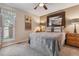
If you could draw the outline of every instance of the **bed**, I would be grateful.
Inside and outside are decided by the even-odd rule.
[[[49,56],[59,56],[59,53],[63,46],[65,41],[65,33],[63,32],[58,33],[52,32],[32,32],[29,34],[29,38],[30,42],[29,40],[30,47],[35,49]]]

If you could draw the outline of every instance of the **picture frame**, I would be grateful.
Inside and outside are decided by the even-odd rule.
[[[31,17],[29,16],[25,16],[25,30],[31,30]]]
[[[65,12],[62,12],[58,13],[47,16],[47,27],[52,26],[64,26],[65,28]]]

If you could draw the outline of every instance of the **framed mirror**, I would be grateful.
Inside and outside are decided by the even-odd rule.
[[[52,26],[64,26],[65,28],[65,12],[62,12],[58,13],[47,16],[47,27]]]

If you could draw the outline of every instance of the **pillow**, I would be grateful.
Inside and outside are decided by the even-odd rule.
[[[54,27],[54,30],[52,31],[57,32],[63,32],[64,31],[64,27],[62,26],[58,26]]]
[[[46,32],[51,32],[51,27],[46,27]]]

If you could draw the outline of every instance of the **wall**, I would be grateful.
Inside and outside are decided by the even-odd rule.
[[[23,11],[17,9],[16,12],[16,40],[18,41],[27,40],[29,33],[35,29],[36,26],[37,28],[38,24],[39,20],[40,22],[40,17],[34,15],[30,13]],[[25,30],[25,21],[24,17],[25,15],[28,16],[30,16],[32,20],[32,24],[30,25],[32,25],[32,29],[30,30]]]
[[[26,12],[22,10],[15,8],[14,9],[16,13],[16,18],[15,31],[15,39],[17,42],[22,41],[23,41],[27,40],[29,32],[33,31],[35,28],[36,27],[39,25],[36,23],[40,21],[40,17],[39,17],[28,12]],[[28,16],[30,16],[32,20],[32,29],[30,30],[25,30],[25,21],[24,17],[25,15]],[[0,7],[1,7],[14,8],[9,6],[8,5],[2,4],[1,5],[0,3]]]
[[[26,40],[28,37],[29,32],[33,31],[35,28],[36,27],[37,27],[40,20],[44,20],[42,21],[46,20],[44,21],[46,22],[47,15],[45,15],[40,17],[37,16],[27,12],[20,10],[15,8],[16,12],[16,31],[15,29],[16,33],[16,38],[14,38],[18,41]],[[79,18],[79,5],[77,6],[76,6],[62,10],[61,11],[65,11],[66,13],[66,20],[69,20],[75,18]],[[32,20],[32,30],[25,30],[25,26],[24,15],[31,16]],[[70,25],[65,24],[67,25],[65,29],[67,31],[73,32],[73,29],[72,31],[73,27]],[[52,13],[48,14],[48,15],[53,14],[53,13]],[[77,26],[77,30],[78,28],[79,29],[79,28]],[[59,12],[60,12],[60,11],[56,11]],[[55,13],[57,12],[53,12]],[[78,31],[79,34],[79,30]]]
[[[66,13],[66,21],[69,20],[76,19],[74,18],[79,18],[79,4],[78,6],[70,7],[72,8],[65,9]],[[68,26],[65,28],[66,31],[73,32],[74,26],[72,24],[70,25],[65,24]],[[79,33],[79,24],[77,24],[77,33]]]
[[[71,20],[75,18],[79,18],[79,5],[65,9],[61,10],[51,13],[48,14],[40,17],[41,20],[45,20],[46,21],[47,20],[47,16],[52,14],[57,13],[63,11],[67,12],[66,13],[65,17],[66,15],[66,22],[69,21],[67,20]],[[73,27],[74,29],[73,25],[69,25],[66,23],[66,25],[65,31],[68,32],[73,32]],[[79,34],[79,25],[77,23],[77,31]]]

